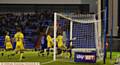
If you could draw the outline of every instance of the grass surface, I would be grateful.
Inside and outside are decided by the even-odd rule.
[[[6,52],[2,51],[1,53],[0,51],[0,54],[3,53],[4,53],[4,56],[0,55],[0,63],[1,62],[40,62],[41,64],[42,65],[42,64],[47,65],[113,65],[114,62],[116,57],[119,56],[120,56],[120,52],[113,52],[112,57],[112,59],[113,57],[112,62],[109,57],[110,55],[109,51],[107,54],[107,57],[106,64],[103,64],[103,61],[99,61],[99,62],[92,64],[94,63],[81,63],[69,62],[57,61],[45,64],[43,63],[47,62],[52,61],[53,57],[51,56],[53,55],[45,56],[40,55],[42,56],[38,56],[38,52],[34,51],[30,51],[24,52],[23,56],[26,57],[20,61],[19,58],[20,58],[20,54],[16,54],[16,55],[9,58],[8,59],[8,55],[13,53],[15,52]],[[67,60],[66,58],[65,60]]]

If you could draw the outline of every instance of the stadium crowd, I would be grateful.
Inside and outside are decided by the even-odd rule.
[[[4,30],[9,30],[10,32],[12,28],[13,29],[17,27],[18,26],[22,28],[23,29],[35,29],[41,25],[45,24],[44,25],[48,24],[49,23],[45,21],[48,20],[46,21],[54,19],[53,18],[52,13],[50,13],[46,11],[42,13],[36,13],[32,14],[34,13],[21,14],[17,13],[19,14],[10,13],[4,14],[0,14],[0,23],[1,21],[0,25],[0,29],[2,33]]]

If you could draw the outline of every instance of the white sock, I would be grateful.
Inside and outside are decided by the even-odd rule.
[[[22,60],[23,54],[22,52],[20,55],[20,62]]]

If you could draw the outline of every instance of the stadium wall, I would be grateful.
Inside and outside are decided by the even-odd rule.
[[[97,10],[97,6],[96,1],[98,0],[0,0],[0,4],[90,4],[90,12],[95,12],[96,14]]]
[[[80,10],[84,12],[85,11],[89,12],[89,4],[79,4],[81,5],[77,4],[73,4],[75,5],[69,4],[65,5],[67,4],[36,4],[38,5],[34,4],[3,4],[5,5],[0,5],[0,10],[1,8],[0,12],[33,12],[37,11],[38,12],[42,12],[47,10],[48,11],[56,11],[68,13],[71,11],[72,12],[76,12]]]

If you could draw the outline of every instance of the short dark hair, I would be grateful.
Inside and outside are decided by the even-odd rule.
[[[17,30],[17,32],[20,32],[21,30],[22,29],[18,27]]]
[[[62,32],[58,32],[58,35],[62,35]]]
[[[6,36],[8,32],[8,31],[3,32],[5,33]]]
[[[51,33],[52,32],[48,31],[47,35],[50,35]]]

